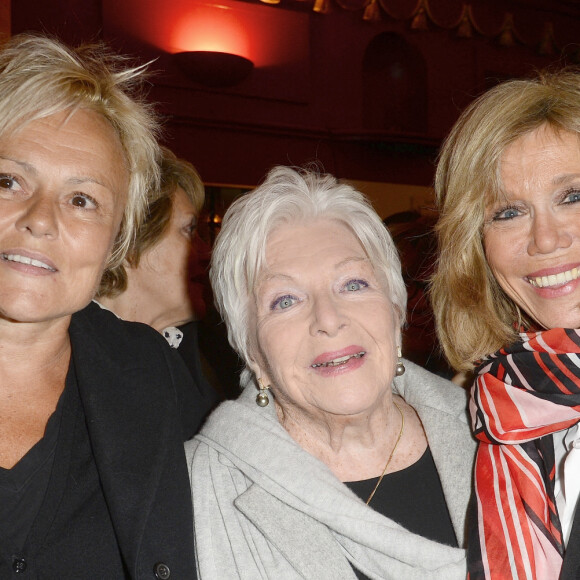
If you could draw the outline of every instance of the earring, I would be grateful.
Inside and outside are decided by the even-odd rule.
[[[260,391],[256,397],[256,402],[258,406],[263,407],[267,406],[269,403],[268,390],[270,387],[268,386],[264,387],[261,379],[258,379],[259,387]]]
[[[404,374],[406,369],[401,359],[402,355],[400,346],[397,346],[397,351],[398,361],[396,365],[395,372],[395,376],[400,376]]]

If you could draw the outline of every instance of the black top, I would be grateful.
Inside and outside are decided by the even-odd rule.
[[[0,529],[0,578],[12,578],[52,580],[109,579],[155,580],[161,578],[195,579],[191,494],[183,444],[198,428],[207,411],[207,403],[178,355],[158,332],[145,325],[125,322],[94,304],[72,316],[69,332],[72,354],[65,389],[59,403],[60,411],[49,421],[47,439],[32,450],[33,455],[40,448],[38,461],[31,459],[31,471],[40,466],[38,485],[32,484],[34,509],[24,508],[22,526],[12,534],[7,521]],[[184,394],[195,392],[189,412],[180,414]],[[1,513],[13,521],[19,517],[19,511],[8,508]],[[52,442],[54,418],[57,424],[56,446]],[[28,478],[24,475],[14,478],[18,487]],[[16,495],[0,496],[0,501],[13,501]]]
[[[197,387],[196,389],[183,394],[182,409],[186,412],[190,412],[191,407],[195,405],[200,392],[205,399],[209,409],[215,407],[220,400],[220,396],[207,380],[202,371],[202,367],[200,359],[198,332],[199,325],[198,321],[192,321],[177,328],[184,334],[177,350],[192,376]]]
[[[577,505],[571,531],[568,541],[563,563],[562,571],[560,576],[560,580],[577,580],[580,576],[580,551],[578,547],[580,544],[580,501]]]
[[[220,392],[222,398],[235,399],[240,395],[240,375],[244,365],[228,342],[226,326],[215,308],[209,307],[203,319],[199,320],[197,324],[199,329],[199,353],[209,371],[213,386]]]
[[[65,397],[61,395],[55,411],[48,420],[44,437],[39,441],[10,469],[0,467],[0,551],[4,552],[21,551],[45,496],[52,469],[61,420],[63,403]],[[67,388],[70,381],[67,376]],[[7,546],[12,546],[10,551]]]
[[[393,520],[412,532],[432,540],[454,547],[458,546],[439,477],[429,447],[418,461],[405,469],[386,475],[379,486],[369,505],[376,511]],[[378,477],[367,480],[345,483],[356,495],[366,502],[377,483]],[[355,569],[358,579],[369,580],[361,572]]]
[[[89,570],[98,571],[99,578],[127,578],[90,445],[84,413],[80,404],[74,368],[71,364],[64,390],[55,413],[49,422],[46,436],[13,469],[25,467],[40,473],[40,477],[23,488],[24,496],[31,499],[32,504],[6,522],[2,522],[0,550],[2,560],[11,564],[12,576],[20,578],[57,578],[65,580],[83,578]],[[58,558],[47,558],[42,554],[46,545],[58,546]],[[46,444],[47,453],[34,453]],[[15,533],[11,533],[9,526],[16,522]]]

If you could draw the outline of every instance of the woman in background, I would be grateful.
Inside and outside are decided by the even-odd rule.
[[[476,371],[472,395],[472,421],[479,444],[475,473],[476,503],[468,560],[471,579],[522,578],[580,578],[580,518],[577,514],[580,476],[579,452],[580,388],[580,90],[580,74],[571,70],[502,84],[481,96],[463,113],[443,147],[436,175],[436,191],[441,215],[438,227],[440,256],[432,293],[440,340],[449,359],[458,371]]]
[[[196,170],[189,162],[178,158],[168,149],[162,147],[162,156],[160,164],[161,184],[159,191],[149,195],[153,199],[130,247],[125,262],[116,269],[105,273],[98,294],[99,303],[125,320],[145,323],[154,328],[164,336],[170,345],[177,350],[193,375],[196,383],[202,390],[210,406],[216,402],[217,396],[202,374],[198,343],[198,325],[195,304],[199,312],[202,299],[202,286],[197,275],[197,244],[202,242],[196,234],[198,218],[204,203],[204,186]],[[183,392],[182,421],[194,420],[189,436],[193,436],[198,424],[196,414],[191,412],[190,405],[197,405],[198,390],[191,392]]]
[[[245,363],[241,383],[244,389],[238,400],[223,403],[209,418],[198,437],[187,443],[195,518],[196,557],[200,577],[206,580],[274,578],[363,579],[465,579],[465,518],[470,490],[474,447],[466,417],[466,392],[401,358],[401,326],[404,321],[406,294],[396,249],[382,221],[359,192],[329,176],[277,166],[260,187],[237,200],[227,211],[212,256],[211,278],[217,305],[227,325],[229,341]]]

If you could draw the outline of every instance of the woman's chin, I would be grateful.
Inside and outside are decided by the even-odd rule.
[[[346,419],[350,417],[354,420],[363,417],[368,417],[369,414],[378,409],[384,408],[385,398],[385,394],[376,392],[364,392],[362,388],[353,388],[332,393],[324,399],[318,399],[317,406],[319,410],[329,415],[340,417]]]
[[[525,310],[529,317],[536,321],[538,325],[538,329],[565,328],[571,328],[575,329],[580,328],[580,303],[575,302],[570,305],[557,305],[553,304],[548,308],[541,308]]]
[[[52,304],[44,297],[40,297],[35,294],[28,294],[24,293],[13,299],[0,300],[0,316],[3,320],[20,323],[41,323],[61,318],[66,318],[70,316],[75,312],[84,308],[83,304],[74,305]]]

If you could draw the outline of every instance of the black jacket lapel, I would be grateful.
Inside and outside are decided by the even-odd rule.
[[[73,317],[70,334],[80,396],[86,417],[89,435],[102,485],[122,554],[130,571],[137,561],[144,532],[164,472],[168,462],[167,451],[182,443],[175,438],[177,413],[174,399],[167,381],[168,374],[167,363],[160,354],[155,341],[142,342],[124,334],[112,314],[91,311],[99,306],[91,306]],[[145,367],[138,361],[148,361]]]

